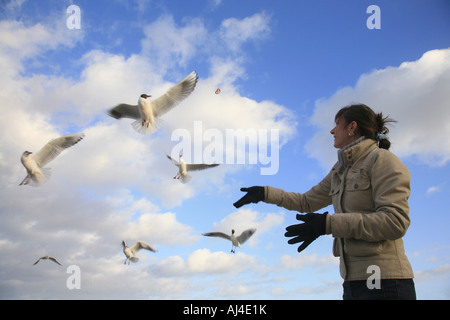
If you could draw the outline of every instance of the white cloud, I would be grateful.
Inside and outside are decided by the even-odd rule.
[[[216,252],[211,252],[207,249],[200,249],[193,252],[188,259],[189,271],[196,273],[236,273],[255,264],[256,262],[256,258],[240,252],[234,255],[220,251]]]
[[[426,192],[426,195],[429,196],[436,193],[441,191],[441,186],[432,186],[428,188]]]
[[[381,112],[398,121],[390,129],[391,150],[401,157],[409,157],[413,156],[432,166],[438,166],[445,165],[450,159],[450,140],[441,138],[450,135],[450,115],[447,103],[450,98],[450,48],[426,52],[418,61],[406,62],[397,67],[390,67],[380,70],[376,70],[361,76],[354,87],[347,87],[340,89],[329,98],[316,101],[315,110],[310,122],[320,129],[307,144],[306,148],[311,157],[318,159],[326,168],[330,168],[337,158],[336,151],[332,146],[332,137],[329,131],[333,128],[334,116],[340,108],[354,102],[364,103],[371,107],[375,112]]]
[[[129,239],[142,240],[152,243],[170,245],[190,245],[199,240],[200,236],[194,234],[192,227],[182,224],[176,220],[176,213],[166,212],[168,213],[145,213],[140,215],[136,220],[126,223],[124,227],[123,236],[129,238]]]
[[[173,16],[169,15],[163,15],[154,22],[145,27],[144,31],[146,38],[142,40],[142,53],[150,59],[157,68],[159,72],[163,72],[168,69],[172,69],[178,65],[184,67],[189,60],[197,53],[198,47],[203,45],[208,33],[203,23],[200,19],[191,19],[186,22],[184,26],[178,27],[175,22]]]
[[[247,295],[252,292],[252,289],[248,286],[247,285],[237,284],[238,285],[228,286],[224,286],[220,287],[217,291],[217,295],[225,297],[230,296],[238,297]]]
[[[314,254],[310,255],[304,254],[299,255],[292,256],[288,255],[284,255],[280,257],[280,262],[283,267],[295,269],[300,270],[308,266],[311,266],[318,269],[328,267],[332,265],[333,267],[339,264],[339,259],[331,255],[321,256]]]
[[[430,269],[415,271],[415,279],[419,282],[429,280],[433,280],[437,279],[442,280],[448,280],[448,279],[450,275],[450,264],[445,264]]]
[[[141,42],[142,49],[141,54],[151,61],[154,69],[159,73],[163,73],[174,70],[177,66],[185,67],[193,58],[200,59],[213,60],[217,57],[227,57],[240,62],[244,61],[245,53],[243,46],[248,43],[257,44],[261,41],[268,38],[271,32],[270,24],[271,22],[271,16],[263,12],[241,19],[231,18],[223,20],[218,30],[208,30],[203,20],[198,18],[185,19],[182,25],[177,24],[172,15],[168,14],[161,16],[155,21],[144,27],[145,38]]]
[[[160,277],[181,277],[185,278],[190,277],[195,277],[199,275],[224,274],[235,274],[247,269],[251,269],[257,263],[257,259],[255,257],[239,252],[235,254],[231,254],[220,251],[212,252],[208,249],[198,249],[194,251],[185,259],[179,256],[171,256],[160,260],[148,268],[151,273]]]
[[[220,6],[223,1],[224,0],[210,0],[211,3],[214,8],[216,8]]]
[[[63,15],[59,15],[57,18],[49,19],[46,25],[39,23],[29,26],[20,21],[8,20],[4,20],[0,21],[0,39],[2,39],[2,45],[0,48],[0,65],[4,73],[2,74],[10,77],[17,74],[24,69],[21,63],[26,59],[31,59],[26,62],[29,63],[34,58],[43,52],[57,49],[61,47],[73,47],[83,39],[83,32],[72,32],[60,23],[65,20]]]
[[[230,18],[222,21],[220,32],[221,37],[232,51],[236,51],[240,49],[243,44],[252,40],[260,40],[265,38],[270,35],[271,30],[270,25],[270,15],[263,13],[257,13],[243,19]]]
[[[16,10],[20,9],[22,5],[26,0],[10,0],[8,3],[4,4],[4,9],[8,11],[13,12]]]

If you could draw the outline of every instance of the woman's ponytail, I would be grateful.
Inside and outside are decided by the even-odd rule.
[[[386,126],[387,123],[392,122],[396,122],[395,120],[391,119],[388,117],[383,117],[382,113],[381,112],[377,114],[376,115],[375,119],[376,117],[377,129],[375,139],[378,143],[379,147],[387,150],[391,147],[391,143],[388,136],[389,130]]]
[[[388,150],[391,145],[388,136],[389,129],[385,125],[396,121],[388,117],[384,117],[381,112],[377,114],[369,107],[363,104],[353,104],[340,109],[336,115],[335,119],[342,117],[345,119],[347,124],[355,121],[358,125],[358,130],[360,135],[377,141],[379,147]]]

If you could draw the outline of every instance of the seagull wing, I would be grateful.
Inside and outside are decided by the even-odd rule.
[[[48,258],[48,259],[58,264],[58,265],[62,265],[62,264],[58,262],[55,258],[51,257]]]
[[[145,242],[143,241],[137,241],[131,248],[131,249],[133,252],[137,252],[142,249],[145,249],[154,252],[158,251],[151,246]]]
[[[33,155],[33,158],[36,162],[41,168],[58,156],[63,150],[70,147],[74,145],[83,139],[84,135],[83,133],[75,133],[77,134],[72,134],[64,136],[51,140],[43,147],[39,151]]]
[[[108,110],[107,113],[110,116],[116,119],[127,118],[135,119],[136,120],[141,119],[141,115],[139,109],[137,105],[121,104],[118,105]]]
[[[195,88],[198,78],[197,74],[194,70],[192,73],[187,76],[177,84],[167,91],[166,93],[154,100],[150,101],[153,111],[155,115],[159,116],[169,111],[192,93]]]
[[[238,242],[242,244],[248,240],[256,231],[256,229],[254,228],[250,229],[248,229],[242,232],[237,238]]]
[[[42,258],[40,258],[32,265],[36,265]]]
[[[220,232],[210,232],[202,234],[204,236],[214,237],[218,237],[226,239],[231,241],[231,239],[230,235]]]
[[[168,158],[169,159],[173,162],[173,164],[179,167],[180,165],[180,163],[179,162],[168,155],[166,155]]]
[[[186,164],[186,170],[188,171],[192,171],[203,170],[209,168],[215,167],[219,165],[220,164]]]

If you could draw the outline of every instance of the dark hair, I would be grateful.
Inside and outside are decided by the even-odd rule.
[[[339,110],[335,117],[336,120],[342,117],[346,122],[348,124],[354,121],[357,123],[358,133],[362,136],[379,142],[378,147],[389,150],[391,143],[386,136],[379,137],[378,134],[385,135],[390,131],[385,124],[396,121],[387,117],[383,117],[381,112],[376,114],[371,108],[363,104],[352,104]]]

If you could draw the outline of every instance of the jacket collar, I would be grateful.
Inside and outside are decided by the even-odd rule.
[[[338,161],[341,168],[345,166],[350,166],[366,152],[372,150],[376,146],[376,142],[371,139],[367,139],[364,137],[359,138],[359,139],[343,148],[338,151]]]

